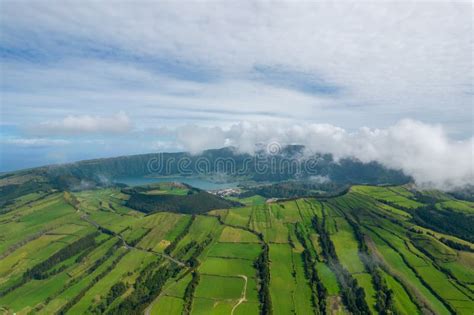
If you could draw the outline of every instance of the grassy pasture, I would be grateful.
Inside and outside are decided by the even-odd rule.
[[[276,314],[289,314],[296,310],[293,299],[295,289],[295,280],[292,274],[293,272],[292,252],[291,247],[287,244],[270,244],[270,291],[275,315]]]
[[[200,282],[196,289],[195,296],[199,298],[205,298],[219,300],[238,300],[241,296],[244,287],[245,281],[240,277],[219,276],[211,275],[202,275]]]
[[[465,213],[468,214],[474,214],[474,203],[472,202],[461,200],[449,200],[443,202],[437,203],[437,207],[444,210],[448,210]]]
[[[288,230],[285,224],[288,222],[288,218],[285,215],[285,211],[293,212],[290,210],[285,210],[284,206],[279,204],[265,204],[267,205],[257,206],[253,207],[252,220],[249,226],[254,230],[263,234],[265,241],[270,242],[280,243],[284,243],[288,242]]]
[[[179,218],[179,219],[172,228],[168,230],[165,236],[165,239],[171,241],[175,240],[178,235],[183,231],[191,219],[191,216],[182,215],[180,216],[173,214],[175,216]],[[157,226],[161,228],[161,224]],[[159,216],[160,213],[155,214]]]
[[[364,265],[360,259],[358,253],[358,244],[354,237],[354,235],[350,226],[343,218],[335,218],[338,227],[338,231],[332,235],[333,244],[334,244],[338,258],[343,267],[345,267],[349,272],[354,273],[360,273],[365,271]]]
[[[166,296],[170,296],[182,298],[186,289],[187,285],[188,285],[192,278],[191,272],[187,274],[187,275],[179,279],[173,280],[168,286],[164,292],[165,297]]]
[[[219,241],[219,242],[230,243],[257,243],[259,242],[258,237],[254,234],[248,231],[227,226],[223,229],[223,230],[220,236]]]
[[[1,216],[0,227],[0,253],[2,253],[10,247],[29,239],[33,235],[49,231],[62,225],[73,222],[80,222],[79,216],[71,206],[65,203],[61,194],[40,201],[38,204],[31,205],[26,211],[20,211],[6,214]]]
[[[82,278],[76,283],[69,285],[71,275],[68,272],[74,268],[74,266],[58,274],[43,280],[31,280],[19,288],[0,298],[0,305],[5,305],[16,311],[23,309],[27,309],[41,304],[41,310],[37,313],[44,314],[50,314],[56,311],[70,299],[79,293],[81,289],[89,284],[93,277],[106,269],[111,262],[114,256],[120,255],[118,250],[113,257],[108,260],[93,272]],[[49,297],[53,297],[52,301],[47,304],[43,302]],[[19,300],[18,296],[23,296]]]
[[[315,215],[313,208],[313,204],[309,201],[305,199],[301,200],[295,200],[295,204],[297,205],[301,217],[301,221],[305,223],[306,224],[310,224],[312,219]]]
[[[0,266],[0,284],[6,281],[10,277],[22,273],[30,266],[45,259],[66,245],[55,241],[65,237],[62,235],[44,235],[24,245],[2,260]]]
[[[79,263],[71,270],[68,273],[71,277],[76,278],[87,271],[94,263],[104,256],[109,249],[117,242],[117,239],[113,237],[109,237],[107,240],[98,246],[88,255]]]
[[[428,235],[421,234],[419,235],[415,235],[411,237],[411,240],[417,248],[421,249],[420,248],[429,253],[430,256],[434,258],[436,262],[441,263],[451,262],[457,260],[457,254],[455,250],[450,248],[441,242],[434,238]]]
[[[16,312],[29,310],[45,301],[50,296],[52,296],[60,292],[68,278],[68,277],[65,271],[48,279],[42,280],[32,280],[9,294],[0,298],[0,305],[6,306]]]
[[[80,278],[80,281],[74,283],[65,290],[60,293],[55,299],[63,305],[67,303],[71,299],[78,295],[81,291],[92,283],[93,279],[102,273],[107,272],[108,268],[112,265],[114,259],[115,259],[121,255],[125,249],[120,249],[104,262],[95,270],[89,273],[84,277]],[[45,314],[51,314],[47,311],[49,308],[49,303],[45,309]],[[68,314],[73,314],[75,313],[68,312]],[[57,303],[52,304],[56,305]]]
[[[236,315],[260,314],[259,313],[259,303],[255,302],[248,302],[240,304],[235,310],[234,313]]]
[[[292,201],[283,202],[278,204],[280,207],[275,207],[281,211],[282,221],[286,223],[291,223],[300,222],[302,219],[299,209],[298,204],[296,200]]]
[[[351,191],[363,194],[371,197],[375,199],[387,202],[398,205],[404,208],[415,209],[423,205],[420,203],[409,198],[415,197],[410,192],[400,186],[398,189],[391,187],[369,186],[351,186]]]
[[[394,300],[395,308],[400,312],[404,314],[421,314],[421,313],[411,299],[409,295],[400,283],[393,277],[385,272],[383,272],[383,276],[386,281],[388,286],[394,293]]]
[[[184,237],[179,243],[175,250],[173,251],[173,255],[179,252],[182,248],[188,244],[193,241],[200,242],[204,241],[209,235],[216,237],[222,232],[222,226],[219,222],[217,218],[212,216],[204,216],[198,215],[193,222],[190,227],[188,233]]]
[[[184,298],[183,300],[185,290],[192,278],[191,272],[186,274],[186,275],[177,279],[173,279],[167,283],[166,287],[163,292],[153,303],[149,314],[181,314],[183,308],[184,302]]]
[[[333,296],[339,295],[340,289],[335,275],[332,271],[325,263],[319,262],[318,262],[316,266],[317,271],[320,278],[328,292],[328,295]]]
[[[458,301],[465,301],[470,299],[452,283],[447,275],[433,266],[431,260],[410,243],[399,236],[395,237],[384,230],[373,228],[377,231],[400,252],[405,260],[409,264],[411,268],[415,270],[418,277],[421,277],[428,287],[438,295],[446,304],[450,304],[453,308],[457,309]],[[442,244],[438,244],[430,238],[422,237],[423,242],[420,246],[425,250],[430,250],[442,261],[452,261],[454,257],[451,249],[447,248]],[[426,245],[426,243],[430,241],[434,243]],[[446,259],[446,250],[449,254]]]
[[[119,281],[124,280],[129,272],[135,273],[139,271],[146,263],[150,261],[150,257],[153,257],[152,254],[141,251],[130,250],[108,274],[87,291],[83,298],[76,304],[71,309],[69,313],[74,314],[84,314],[89,306],[96,304],[93,302],[99,300],[109,291],[111,286]]]
[[[132,229],[134,230],[139,229],[142,224],[146,229],[151,229],[149,233],[138,243],[138,247],[146,249],[151,249],[158,252],[162,252],[170,242],[174,240],[178,234],[182,231],[191,218],[188,216],[182,216],[177,214],[160,212],[149,216],[139,221],[145,221],[144,223],[140,222],[136,224],[137,228]]]
[[[352,275],[357,281],[360,287],[364,288],[366,302],[369,307],[370,310],[374,313],[376,313],[375,305],[376,303],[376,292],[372,282],[372,278],[370,274],[368,273],[361,273],[357,274]]]
[[[399,252],[393,249],[393,247],[389,246],[386,239],[381,238],[370,230],[366,231],[374,243],[376,251],[380,253],[384,263],[387,267],[392,275],[396,275],[400,279],[401,279],[405,286],[408,286],[413,294],[420,302],[422,304],[428,305],[429,308],[433,310],[438,314],[448,314],[450,313],[444,305],[420,280],[412,268],[406,264],[405,259]]]
[[[211,257],[207,257],[202,263],[199,270],[201,274],[217,275],[224,276],[231,276],[246,275],[249,277],[255,277],[255,270],[253,267],[253,262],[247,260],[239,259],[234,259]]]
[[[228,210],[227,215],[224,220],[225,223],[231,225],[243,227],[248,227],[253,210],[251,207],[242,207],[244,208],[240,208],[232,209]]]
[[[97,211],[91,211],[89,215],[90,219],[96,222],[100,225],[116,233],[120,233],[130,228],[141,219],[136,217],[130,216],[124,216],[117,214],[113,212]]]
[[[145,192],[144,193],[144,194],[149,195],[168,195],[166,194],[173,195],[184,196],[188,194],[189,190],[187,189],[181,188],[177,188],[165,189],[159,188],[161,189],[152,189]]]
[[[26,269],[44,260],[68,244],[91,232],[93,228],[77,225],[66,225],[51,231],[50,234],[44,234],[20,247],[4,258],[0,264],[0,289],[4,288],[17,281]],[[62,234],[69,229],[72,234]]]
[[[313,310],[311,302],[311,289],[309,285],[308,279],[306,279],[302,257],[301,252],[293,249],[291,254],[292,258],[293,271],[295,286],[293,294],[294,306],[295,310],[297,314],[310,314]]]
[[[257,205],[252,207],[251,221],[250,222],[249,226],[252,230],[257,231],[263,233],[265,233],[267,229],[271,229],[272,228],[271,223],[270,213],[270,209],[268,205]]]
[[[266,230],[262,232],[264,236],[264,238],[266,242],[277,243],[287,243],[288,241],[288,231],[287,224],[281,221],[274,220],[272,224],[272,228],[266,229]]]
[[[208,257],[215,257],[234,258],[247,259],[253,261],[257,258],[261,251],[261,247],[259,244],[247,243],[217,243],[213,245],[208,253]]]
[[[154,304],[150,312],[150,314],[154,315],[167,314],[181,314],[183,309],[183,300],[184,299],[171,296],[163,296]]]
[[[457,280],[462,282],[467,285],[474,283],[474,269],[472,265],[467,263],[463,261],[465,255],[473,254],[474,253],[460,252],[459,251],[456,261],[444,263],[440,263],[441,267],[448,269]]]
[[[194,315],[227,315],[231,313],[232,308],[235,304],[234,301],[217,301],[212,299],[196,298],[195,297],[191,314]]]
[[[305,275],[301,253],[303,248],[296,236],[294,227],[298,225],[313,257],[317,258],[316,269],[328,293],[327,305],[330,314],[348,314],[341,300],[340,286],[335,276],[322,257],[319,236],[310,225],[314,215],[324,219],[341,265],[349,271],[366,293],[366,300],[373,314],[376,294],[372,280],[358,254],[358,242],[347,218],[356,220],[364,234],[370,251],[383,266],[383,276],[394,295],[394,305],[400,314],[422,314],[415,303],[425,305],[437,314],[449,314],[450,307],[460,314],[473,314],[474,266],[474,254],[452,249],[438,240],[442,236],[463,244],[471,244],[456,238],[413,225],[410,214],[401,208],[419,207],[412,192],[404,187],[382,187],[354,186],[348,194],[320,201],[313,199],[302,199],[266,204],[258,195],[248,198],[246,207],[211,211],[208,215],[198,215],[185,236],[180,241],[172,255],[193,241],[200,243],[210,235],[214,238],[198,258],[201,280],[196,288],[191,314],[229,314],[240,298],[245,282],[241,275],[247,276],[246,301],[237,307],[233,314],[259,314],[257,274],[254,264],[263,247],[256,234],[235,227],[248,228],[262,233],[270,249],[270,294],[272,298],[274,314],[312,314],[311,291]],[[75,193],[81,202],[79,212],[66,203],[61,192],[40,200],[41,194],[25,195],[15,200],[17,208],[0,216],[0,255],[5,252],[0,261],[0,292],[20,281],[25,271],[81,237],[96,229],[80,217],[87,211],[91,219],[122,235],[129,242],[140,238],[147,233],[136,246],[160,252],[180,235],[191,219],[189,215],[161,212],[147,216],[122,206],[125,196],[116,188]],[[0,298],[0,305],[22,315],[34,310],[36,314],[54,314],[64,305],[87,288],[82,298],[69,310],[68,314],[88,314],[90,305],[101,304],[113,284],[122,281],[128,285],[126,293],[116,299],[112,306],[117,305],[134,290],[133,285],[142,269],[157,258],[155,254],[121,247],[99,265],[96,264],[117,241],[117,237],[102,234],[96,238],[98,245],[77,262],[79,252],[50,268],[59,272],[42,280],[31,280]],[[153,304],[150,314],[181,314],[183,307],[183,296],[192,276],[181,271],[178,276],[168,280],[160,297]],[[442,209],[467,212],[472,205],[431,191],[429,196],[439,199],[437,206]],[[112,270],[108,270],[114,259],[127,252]],[[146,193],[161,194],[161,189],[155,187]],[[92,279],[105,272],[105,276],[96,282]],[[424,233],[420,234],[410,232],[411,227]]]
[[[190,228],[189,232],[187,236],[194,240],[202,240],[206,238],[209,233],[217,235],[221,230],[221,226],[217,219],[218,218],[207,216],[197,216]]]
[[[244,204],[245,205],[249,206],[256,205],[260,205],[265,204],[266,200],[266,198],[262,196],[258,195],[254,195],[254,196],[244,198],[232,197],[225,198],[233,201],[237,201]]]

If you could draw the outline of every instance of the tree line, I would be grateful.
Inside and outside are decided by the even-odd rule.
[[[112,286],[109,291],[105,298],[98,305],[94,307],[90,307],[90,309],[91,313],[96,314],[103,314],[106,310],[109,305],[110,305],[128,289],[127,285],[121,281],[119,281]]]
[[[272,303],[269,289],[270,281],[269,251],[269,246],[265,242],[263,245],[261,254],[259,255],[254,263],[254,267],[256,268],[259,281],[259,286],[258,295],[260,303],[260,315],[270,315],[273,313],[272,308]]]
[[[192,274],[192,278],[185,290],[183,299],[184,301],[183,309],[182,314],[185,315],[190,315],[192,306],[195,290],[200,281],[200,275],[199,273],[196,269]]]
[[[185,227],[168,246],[165,248],[164,253],[168,255],[170,255],[172,252],[176,247],[182,238],[184,238],[187,234],[188,233],[191,226],[195,219],[195,215],[192,215],[190,220],[188,222]]]
[[[77,240],[63,248],[45,260],[37,264],[31,268],[26,270],[22,277],[26,280],[33,279],[41,280],[39,279],[45,279],[54,274],[58,273],[63,270],[67,266],[50,271],[50,269],[69,258],[77,254],[86,249],[95,247],[96,243],[95,239],[99,234],[98,232],[94,232],[83,237]]]
[[[474,242],[474,216],[470,216],[459,212],[442,210],[438,209],[433,205],[427,205],[427,206],[419,208],[415,211],[411,211],[414,222],[419,225],[445,234],[449,234],[461,238],[470,242]]]
[[[359,255],[367,271],[371,274],[372,282],[376,291],[376,303],[375,307],[380,315],[387,315],[396,313],[394,305],[394,300],[393,291],[389,288],[387,283],[377,262],[371,258],[369,250],[365,241],[365,234],[361,230],[358,223],[346,216],[346,219],[352,228],[359,247]]]
[[[109,272],[113,270],[117,264],[123,257],[128,252],[124,251],[124,252],[117,256],[113,261],[106,269],[96,276],[89,282],[87,286],[83,288],[80,292],[66,303],[58,312],[59,315],[64,315],[85,295],[87,291],[91,288],[99,281],[106,276]],[[103,263],[114,254],[114,253],[119,247],[120,241],[117,241],[114,246],[113,246],[107,251],[105,255],[98,260],[96,262],[89,271],[90,274],[94,271]]]
[[[304,249],[301,256],[305,273],[306,278],[308,279],[312,294],[312,299],[313,309],[315,314],[326,314],[326,306],[327,290],[324,286],[318,274],[316,267],[316,262],[312,255],[307,242],[303,228],[298,222],[295,226],[295,234],[299,241],[302,245]]]
[[[129,241],[127,241],[128,245],[132,247],[135,247],[144,237],[148,235],[151,230],[152,229],[148,228],[145,233],[142,234],[138,237]]]
[[[471,246],[464,244],[463,244],[443,237],[439,239],[441,242],[454,249],[462,251],[474,252],[474,250]]]
[[[328,262],[328,264],[335,274],[341,287],[341,292],[344,304],[352,314],[357,315],[370,314],[369,308],[365,300],[365,292],[358,284],[357,280],[353,278],[351,274],[340,264],[333,244],[324,226],[325,220],[320,222],[317,217],[313,217],[312,222],[312,226],[319,233],[323,255]]]
[[[146,307],[148,305],[160,294],[163,287],[167,280],[177,275],[182,268],[174,264],[160,266],[163,260],[159,260],[151,263],[141,271],[133,286],[134,289],[131,294],[126,297],[122,302],[108,312],[108,314],[115,315],[127,314],[129,315],[142,314]]]

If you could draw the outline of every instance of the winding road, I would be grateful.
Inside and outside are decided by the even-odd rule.
[[[241,297],[238,301],[233,307],[231,311],[231,315],[233,315],[235,309],[241,304],[246,301],[246,296],[247,284],[248,280],[247,276],[243,275],[239,275],[237,276],[243,278],[245,282]]]
[[[114,236],[118,237],[123,243],[124,247],[127,249],[133,249],[137,250],[154,254],[157,256],[162,257],[168,260],[173,262],[179,266],[182,267],[186,267],[186,264],[166,254],[147,250],[133,246],[132,246],[126,242],[122,236],[122,235],[112,232]],[[93,220],[89,218],[89,216],[85,213],[83,213],[80,218],[87,222],[99,229],[108,230],[108,229],[101,226],[100,224]]]

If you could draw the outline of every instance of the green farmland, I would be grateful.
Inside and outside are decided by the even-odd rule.
[[[345,193],[335,197],[285,200],[266,203],[262,196],[232,198],[242,206],[213,210],[203,213],[186,213],[161,211],[149,212],[138,211],[127,206],[128,195],[120,188],[112,188],[70,192],[55,191],[31,193],[13,199],[0,215],[0,314],[13,314],[261,314],[474,314],[474,248],[471,222],[474,217],[474,204],[436,191],[421,193],[404,186],[354,186]],[[151,196],[188,196],[190,187],[161,183],[138,193]]]

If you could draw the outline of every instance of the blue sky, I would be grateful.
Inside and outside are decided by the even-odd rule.
[[[230,144],[250,148],[257,142],[280,138],[289,143],[303,141],[299,134],[314,130],[320,142],[304,144],[324,148],[333,138],[335,130],[368,142],[374,141],[363,136],[366,128],[377,134],[387,134],[407,118],[413,125],[442,130],[442,141],[450,148],[460,142],[468,146],[473,137],[472,80],[472,7],[470,2],[354,2],[350,1],[310,3],[241,1],[237,2],[192,2],[60,1],[1,1],[0,36],[1,171],[89,158],[148,152],[186,150],[196,151]],[[355,153],[348,143],[341,155]]]

